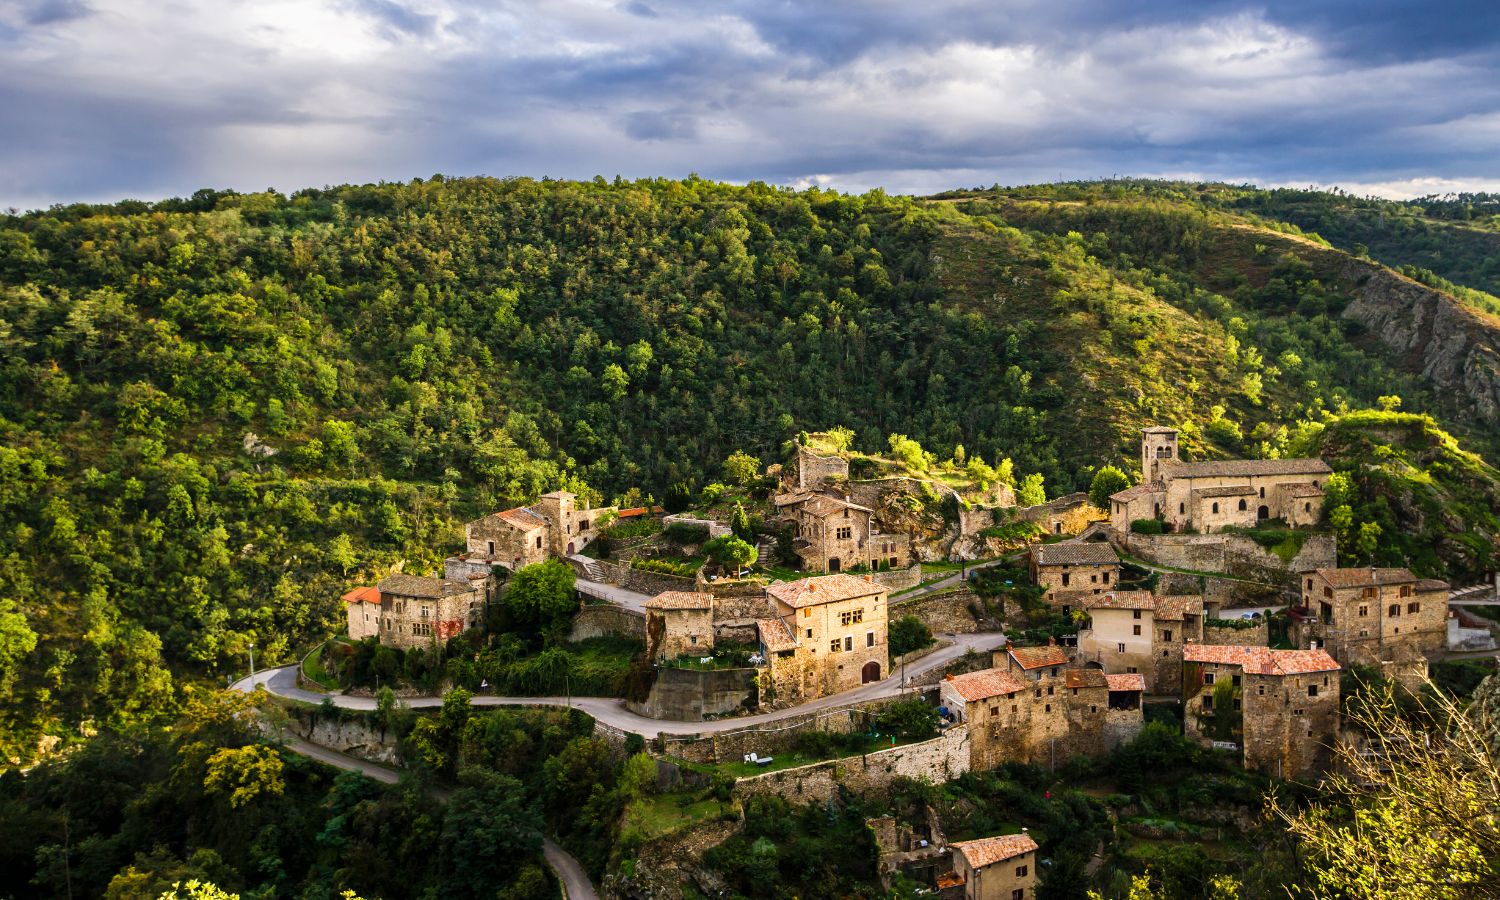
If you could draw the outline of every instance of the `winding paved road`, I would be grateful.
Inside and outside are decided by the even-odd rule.
[[[650,738],[660,735],[708,734],[744,728],[823,709],[874,699],[899,695],[903,688],[900,668],[886,678],[833,696],[820,698],[800,706],[753,715],[708,721],[684,721],[652,719],[632,712],[618,698],[578,697],[507,697],[476,695],[471,699],[474,706],[569,706],[579,708],[607,725]],[[283,698],[317,704],[329,698],[340,708],[371,711],[376,705],[374,698],[315,692],[299,687],[296,682],[296,664],[261,671],[235,682],[232,687],[237,690],[253,690],[253,685],[263,685],[269,693]],[[905,676],[908,681],[955,660],[971,649],[983,653],[1004,645],[1005,635],[997,633],[941,635],[953,643],[906,666]],[[441,707],[442,696],[401,698],[404,703],[413,708]]]

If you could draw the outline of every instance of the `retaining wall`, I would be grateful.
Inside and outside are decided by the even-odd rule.
[[[703,763],[716,763],[722,760],[739,759],[751,752],[764,756],[790,750],[801,732],[815,730],[843,733],[865,728],[871,714],[892,702],[893,698],[854,703],[785,718],[761,725],[717,733],[697,735],[660,735],[655,742],[657,749],[665,755]]]
[[[649,695],[645,702],[626,701],[626,707],[635,713],[657,719],[696,721],[710,715],[716,716],[735,712],[753,706],[756,699],[755,668],[708,670],[699,670],[659,667]]]
[[[1202,643],[1208,645],[1218,645],[1260,647],[1269,646],[1268,623],[1266,617],[1261,617],[1256,625],[1250,628],[1238,628],[1230,626],[1216,627],[1205,622],[1203,639]]]
[[[968,587],[959,587],[950,591],[891,601],[888,608],[888,617],[893,619],[912,614],[920,619],[935,633],[969,633],[985,630],[998,630],[1001,623],[997,621],[980,621],[976,619],[972,609],[983,609],[983,602]]]
[[[958,777],[969,770],[970,756],[967,726],[957,726],[936,738],[919,743],[738,779],[734,789],[735,796],[742,800],[751,796],[775,795],[794,803],[825,802],[838,796],[840,786],[858,794],[868,794],[887,790],[895,778],[906,778],[939,784]]]
[[[920,561],[904,569],[889,569],[871,573],[873,580],[891,590],[900,590],[915,586],[921,582],[922,571]]]
[[[574,615],[569,640],[574,642],[602,636],[620,636],[645,641],[645,618],[640,612],[612,604],[606,605],[587,605]]]
[[[1317,533],[1308,535],[1299,553],[1291,561],[1284,561],[1248,537],[1231,533],[1146,535],[1133,533],[1117,534],[1112,537],[1131,554],[1165,566],[1225,574],[1233,577],[1296,587],[1298,573],[1336,565],[1336,543],[1333,534]]]

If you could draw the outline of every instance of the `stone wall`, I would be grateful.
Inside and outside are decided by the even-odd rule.
[[[871,573],[875,582],[880,584],[891,590],[900,590],[916,586],[921,581],[922,571],[920,562],[916,562],[907,568],[878,571]]]
[[[1206,610],[1226,609],[1249,606],[1255,607],[1286,604],[1289,600],[1286,583],[1271,583],[1238,580],[1233,578],[1183,573],[1165,572],[1160,575],[1158,591],[1161,595],[1202,595]]]
[[[645,617],[637,611],[611,604],[585,605],[573,618],[569,641],[576,641],[605,636],[619,636],[645,641]]]
[[[1103,729],[1104,749],[1110,751],[1134,739],[1144,727],[1143,710],[1138,706],[1133,709],[1112,709],[1106,709]]]
[[[940,784],[968,772],[970,754],[967,728],[958,726],[931,740],[840,759],[738,779],[733,790],[741,801],[750,796],[776,795],[792,803],[825,802],[838,796],[840,787],[865,795],[886,791],[894,779],[905,778]]]
[[[806,449],[799,444],[797,448],[797,484],[800,489],[818,489],[826,479],[847,479],[849,472],[848,460],[839,456],[819,456]]]
[[[663,524],[667,527],[678,523],[705,527],[708,531],[709,539],[731,534],[732,530],[729,525],[715,520],[702,519],[679,515],[668,515],[663,518]]]
[[[717,716],[736,712],[754,706],[756,670],[752,668],[707,670],[684,669],[664,666],[658,668],[649,696],[644,702],[627,701],[625,706],[633,712],[652,718],[685,721],[700,721],[706,716]]]
[[[893,701],[887,699],[860,702],[785,718],[762,725],[703,735],[660,735],[655,742],[655,747],[664,755],[704,763],[741,759],[746,754],[772,755],[790,750],[800,733],[811,730],[845,733],[866,728],[871,714]]]
[[[1086,492],[1076,492],[1034,506],[1018,508],[1015,512],[1015,518],[1039,524],[1048,534],[1061,535],[1078,535],[1093,522],[1106,520],[1109,514],[1093,506]]]
[[[646,571],[615,563],[603,561],[595,562],[604,573],[607,580],[624,588],[653,596],[668,591],[695,591],[697,582],[695,578]]]
[[[1261,647],[1269,646],[1268,621],[1265,617],[1259,617],[1253,627],[1241,628],[1226,625],[1216,626],[1212,624],[1213,620],[1205,620],[1204,632],[1202,644],[1215,645]]]
[[[890,601],[888,614],[891,619],[912,615],[920,619],[935,633],[969,633],[984,631],[1000,630],[1004,622],[997,618],[980,620],[976,618],[973,610],[984,610],[984,603],[970,588],[964,586],[947,591],[905,599]]]
[[[399,766],[401,762],[394,735],[385,730],[372,727],[363,716],[344,718],[315,713],[299,714],[295,713],[289,717],[289,730],[305,740],[361,759],[389,766]]]
[[[1116,532],[1113,538],[1131,554],[1162,565],[1224,574],[1238,578],[1285,586],[1295,590],[1298,586],[1297,573],[1336,566],[1336,543],[1333,535],[1322,533],[1309,534],[1297,556],[1288,563],[1247,537],[1230,533],[1148,535]]]

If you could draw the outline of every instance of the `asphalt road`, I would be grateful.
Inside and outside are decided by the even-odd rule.
[[[328,765],[344,770],[355,771],[381,783],[394,784],[399,780],[399,773],[393,769],[335,751],[289,734],[282,741],[288,749]],[[581,864],[552,840],[543,836],[543,856],[563,884],[565,900],[597,900],[598,894]]]
[[[650,738],[659,734],[674,735],[715,733],[743,728],[819,710],[867,700],[896,696],[902,692],[902,674],[899,669],[886,678],[833,696],[821,698],[800,706],[748,716],[708,721],[683,721],[651,719],[631,712],[620,699],[589,697],[504,697],[477,695],[471,700],[474,706],[569,706],[581,709],[605,724]],[[331,698],[335,705],[345,709],[370,710],[375,708],[374,698],[312,692],[297,686],[295,665],[256,672],[253,685],[262,685],[273,695],[315,704]],[[1004,634],[985,633],[941,636],[954,643],[906,666],[905,678],[911,679],[955,660],[971,649],[984,653],[1004,645]],[[412,708],[439,707],[443,701],[441,696],[401,698]],[[251,690],[252,679],[247,676],[232,685],[237,690]]]

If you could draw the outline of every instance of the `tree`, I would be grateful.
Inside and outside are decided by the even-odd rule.
[[[758,552],[755,547],[737,537],[726,535],[709,541],[703,545],[701,552],[725,569],[736,571],[754,564],[758,558]]]
[[[731,518],[731,529],[734,535],[744,541],[748,542],[754,540],[754,532],[748,515],[740,502],[736,502],[735,510]]]
[[[1091,502],[1097,508],[1107,511],[1110,507],[1110,496],[1129,487],[1129,479],[1123,471],[1113,466],[1105,466],[1099,469],[1092,480],[1089,492]]]
[[[922,699],[913,698],[894,702],[882,708],[875,718],[874,725],[879,732],[907,740],[921,740],[936,734],[938,721],[937,710]]]
[[[0,598],[0,696],[8,695],[20,663],[37,646],[37,635],[29,626],[27,619],[12,600]]]
[[[757,457],[751,456],[740,450],[736,450],[725,460],[724,467],[725,475],[731,483],[741,486],[747,486],[757,479],[761,470],[761,460]]]
[[[929,646],[934,642],[932,631],[923,621],[914,615],[905,615],[892,620],[889,625],[888,641],[891,655],[898,656]]]
[[[893,457],[913,472],[925,472],[931,464],[931,455],[925,452],[919,443],[905,435],[893,433],[888,436],[888,443]]]
[[[503,598],[505,613],[509,624],[530,640],[553,632],[578,608],[575,591],[575,573],[571,566],[554,559],[523,567],[516,571]]]
[[[517,878],[540,851],[542,842],[542,820],[537,811],[526,803],[527,792],[521,782],[512,777],[476,767],[467,767],[460,774],[461,786],[449,800],[443,819],[443,841],[451,874],[445,880],[445,893],[475,897],[493,896]]]
[[[1046,498],[1043,475],[1039,473],[1034,473],[1024,477],[1016,491],[1017,503],[1021,506],[1035,506],[1046,502]]]
[[[1421,692],[1428,700],[1425,713],[1405,713],[1393,687],[1350,707],[1344,729],[1363,735],[1367,748],[1345,740],[1335,747],[1335,763],[1317,799],[1306,806],[1285,804],[1275,793],[1268,800],[1269,811],[1299,841],[1311,883],[1292,887],[1293,896],[1339,896],[1386,900],[1420,897],[1442,900],[1500,896],[1500,769],[1481,717],[1467,715],[1454,700],[1428,683]]]
[[[618,401],[624,398],[627,392],[630,381],[629,376],[623,368],[617,364],[611,363],[605,367],[600,382],[605,395],[610,401]]]
[[[282,775],[283,763],[279,753],[273,748],[256,743],[238,748],[222,748],[208,758],[204,786],[206,793],[228,793],[231,807],[238,808],[263,795],[281,795],[285,787]]]

